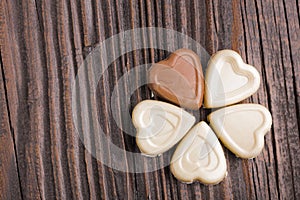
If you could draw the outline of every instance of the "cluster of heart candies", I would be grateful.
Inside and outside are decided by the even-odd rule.
[[[264,144],[264,135],[271,129],[272,119],[270,112],[263,106],[256,104],[236,104],[256,92],[260,84],[260,77],[258,71],[252,66],[244,63],[240,55],[233,50],[225,50],[219,51],[211,57],[207,65],[207,70],[204,79],[200,59],[196,53],[187,49],[180,49],[172,53],[167,59],[154,64],[149,71],[148,78],[149,86],[154,93],[178,106],[165,102],[153,100],[145,100],[137,104],[133,111],[132,116],[133,123],[137,130],[136,143],[143,154],[149,156],[156,156],[160,155],[179,143],[172,157],[170,168],[174,176],[182,182],[191,183],[195,181],[199,181],[205,184],[216,184],[223,180],[227,173],[226,161],[222,147],[218,139],[231,151],[238,157],[251,159],[256,156],[262,151]],[[206,108],[218,108],[208,116],[209,126],[204,120],[195,125],[195,117],[181,108],[199,110],[203,101]]]

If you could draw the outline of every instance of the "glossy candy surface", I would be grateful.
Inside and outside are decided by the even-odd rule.
[[[136,105],[133,111],[132,115],[132,119],[133,123],[137,130],[136,142],[141,152],[146,155],[151,156],[155,156],[159,155],[168,150],[176,144],[187,132],[191,128],[195,122],[195,117],[190,114],[182,109],[178,107],[171,104],[153,100],[145,100]]]
[[[194,181],[200,181],[205,184],[216,184],[223,180],[226,175],[227,171],[226,162],[223,150],[220,143],[212,130],[206,123],[202,121],[194,126],[187,134],[182,140],[177,147],[175,152],[173,155],[170,168],[172,172],[176,178],[183,182],[191,183]]]
[[[204,106],[207,108],[212,108],[221,107],[237,103],[247,98],[257,91],[259,87],[260,83],[260,76],[258,72],[254,67],[243,62],[242,58],[239,54],[232,50],[222,50],[211,56],[205,76],[205,87]]]
[[[149,81],[149,86],[154,93],[167,100],[176,104],[181,107],[192,109],[198,109],[202,106],[204,91],[204,80],[201,63],[199,58],[197,54],[191,50],[185,49],[179,49],[171,54],[168,58],[157,63],[156,63],[150,68],[148,77]]]
[[[270,130],[272,123],[272,118],[270,112],[265,107],[258,104],[240,104],[220,109],[212,113],[208,117],[209,122],[210,120],[210,125],[224,145],[230,150],[237,156],[243,158],[252,158],[257,156],[262,150],[264,146],[264,137],[266,133]]]

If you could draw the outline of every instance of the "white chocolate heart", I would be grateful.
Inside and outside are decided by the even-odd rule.
[[[233,104],[241,101],[247,98],[257,91],[259,87],[260,83],[260,77],[258,71],[252,66],[244,63],[240,55],[234,51],[230,50],[221,50],[211,57],[208,66],[206,73],[205,80],[206,81],[205,88],[204,107],[211,108],[220,107]]]
[[[208,117],[209,122],[210,120],[210,125],[224,145],[237,156],[243,158],[252,158],[257,156],[262,150],[264,146],[264,135],[270,130],[272,123],[272,118],[270,112],[263,106],[256,104],[240,104],[220,109],[212,113]]]
[[[182,109],[176,106],[166,103],[158,101],[152,100],[145,100],[136,105],[133,111],[132,115],[132,119],[133,123],[137,130],[136,142],[141,152],[146,155],[151,156],[155,156],[159,155],[168,150],[176,144],[187,132],[191,128],[195,122],[195,117],[190,114]]]
[[[182,140],[179,144],[172,158],[170,169],[175,177],[183,182],[190,183],[196,180],[200,181],[205,184],[216,184],[223,180],[226,175],[227,171],[226,162],[223,150],[220,143],[212,130],[206,123],[202,121],[193,127],[188,133]]]

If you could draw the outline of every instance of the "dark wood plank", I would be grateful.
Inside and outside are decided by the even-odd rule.
[[[262,84],[257,94],[253,96],[252,101],[261,103],[266,106],[271,110],[273,118],[273,126],[271,134],[266,135],[266,147],[262,154],[251,162],[249,166],[253,180],[253,186],[252,190],[257,198],[270,198],[295,199],[299,196],[299,161],[300,157],[299,152],[299,108],[299,102],[297,102],[299,88],[296,88],[294,83],[299,82],[296,77],[299,76],[299,59],[292,61],[293,57],[299,53],[299,36],[294,36],[299,30],[299,18],[297,21],[297,10],[290,7],[297,2],[290,1],[285,3],[273,1],[249,2],[244,1],[242,5],[243,18],[244,38],[245,43],[244,49],[247,61],[258,67],[262,77]],[[291,8],[286,16],[286,6]],[[292,33],[289,34],[289,29],[293,29]],[[293,19],[293,20],[286,19],[288,16]],[[269,184],[269,188],[264,186]]]
[[[290,0],[283,2],[278,0],[256,1],[237,0],[227,1],[194,0],[190,1],[179,0],[151,1],[138,0],[128,1],[89,1],[85,0],[75,1],[27,1],[5,0],[1,2],[0,24],[1,65],[0,86],[0,103],[1,110],[0,125],[0,199],[87,199],[280,199],[297,199],[300,195],[300,140],[299,136],[300,102],[300,37],[299,0]],[[117,82],[128,71],[141,64],[156,62],[167,57],[167,52],[151,49],[142,49],[123,55],[110,65],[97,86],[97,96],[91,102],[88,115],[77,113],[80,126],[78,131],[74,126],[72,108],[72,82],[86,57],[96,45],[115,34],[131,29],[149,26],[169,28],[188,35],[204,46],[210,54],[225,48],[233,49],[239,52],[245,61],[255,66],[261,74],[262,84],[258,92],[244,102],[253,102],[262,104],[269,108],[273,117],[272,131],[266,135],[265,148],[257,158],[250,160],[237,159],[228,149],[224,149],[228,166],[228,175],[223,182],[215,186],[208,186],[198,183],[189,185],[181,183],[173,177],[168,167],[146,173],[136,173],[122,172],[108,167],[92,156],[84,146],[78,134],[84,127],[90,130],[90,146],[102,148],[99,156],[109,155],[110,162],[117,158],[127,168],[134,166],[136,161],[125,153],[127,151],[139,152],[134,138],[121,130],[114,121],[111,111],[110,98]],[[101,127],[112,142],[125,151],[118,158],[113,152],[102,137],[96,134],[99,129],[95,120],[99,120]],[[131,109],[141,100],[153,98],[148,88],[144,85],[131,96]],[[94,80],[87,78],[95,72],[88,65],[84,70],[85,74],[82,78],[84,90],[93,86]],[[129,82],[124,81],[117,89],[117,97],[129,96]],[[121,126],[126,126],[121,99],[115,105]],[[145,160],[142,167],[163,166],[165,160],[161,157],[150,163]],[[205,119],[210,110],[200,110],[199,118]],[[151,43],[162,42],[164,38],[152,38]],[[109,52],[113,55],[119,51],[111,45]],[[176,41],[168,47],[176,47],[184,41]],[[137,81],[145,75],[146,71],[136,75]],[[78,102],[78,106],[84,106],[84,102]],[[80,116],[89,116],[90,121]],[[145,43],[148,35],[143,35]],[[106,64],[105,59],[101,59],[102,64]],[[94,119],[97,114],[102,117]]]
[[[10,121],[9,116],[9,111],[7,105],[6,87],[3,75],[3,67],[1,62],[0,65],[0,108],[1,112],[0,119],[0,174],[0,199],[5,199],[9,200],[16,199],[21,199],[22,195],[20,189],[20,181],[18,173],[18,167],[14,140],[14,136],[13,129],[11,129]]]
[[[35,140],[38,136],[38,130],[44,128],[41,120],[30,121],[30,112],[33,114],[37,107],[31,107],[32,103],[37,102],[39,93],[42,89],[40,88],[35,90],[35,87],[28,89],[28,87],[32,82],[29,81],[29,76],[25,66],[29,63],[39,62],[39,60],[30,56],[27,57],[23,52],[29,49],[22,38],[26,37],[26,42],[32,41],[34,37],[37,37],[38,33],[25,37],[29,30],[33,31],[34,21],[31,27],[29,26],[23,26],[23,24],[15,24],[14,22],[20,20],[21,16],[27,12],[28,7],[21,4],[16,4],[12,1],[1,1],[1,12],[4,18],[1,34],[1,52],[5,82],[7,90],[7,99],[11,121],[11,126],[14,131],[14,142],[19,173],[21,189],[19,188],[24,198],[38,199],[43,191],[44,187],[42,187],[40,191],[38,184],[44,181],[43,177],[44,173],[43,165],[41,160],[40,147],[44,148],[43,142],[41,146],[36,142],[42,142]],[[29,20],[25,15],[23,23]],[[39,119],[43,113],[39,112],[37,119]],[[36,131],[34,134],[30,134],[32,129]],[[41,72],[42,68],[39,68],[38,72]],[[35,44],[32,43],[34,49]],[[39,53],[35,55],[38,57]],[[27,101],[25,105],[25,100]]]

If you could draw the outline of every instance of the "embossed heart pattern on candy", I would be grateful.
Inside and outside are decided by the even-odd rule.
[[[153,100],[145,100],[136,105],[132,114],[132,121],[137,130],[136,142],[143,155],[157,156],[162,154],[179,143],[172,157],[170,167],[171,171],[176,178],[183,182],[190,183],[197,181],[207,184],[216,184],[222,181],[227,173],[225,156],[219,140],[238,157],[245,158],[254,158],[262,151],[264,144],[264,135],[271,129],[272,119],[269,110],[258,104],[243,104],[231,105],[246,99],[258,90],[260,82],[260,75],[254,67],[243,62],[239,54],[231,50],[222,50],[213,55],[208,63],[208,67],[204,79],[199,57],[192,50],[181,49],[174,52],[166,59],[155,64],[150,68],[149,77],[150,82],[149,86],[156,94],[180,107],[165,102]],[[202,121],[193,126],[196,118],[182,108],[200,109],[204,97],[204,107],[210,108],[223,107],[211,113],[208,117],[209,125]]]

